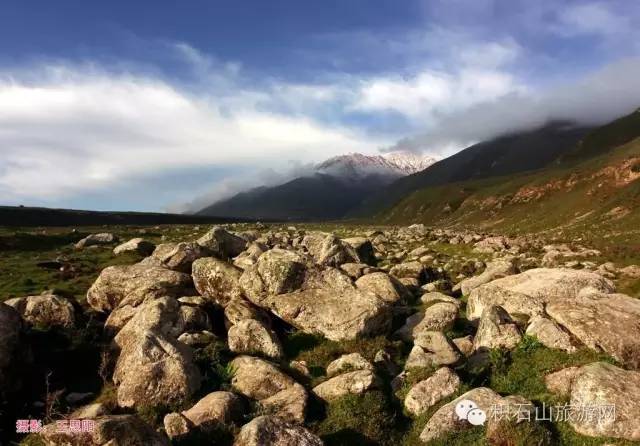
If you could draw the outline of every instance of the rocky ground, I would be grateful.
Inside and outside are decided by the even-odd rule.
[[[635,297],[640,267],[609,262],[596,250],[570,243],[551,243],[535,236],[512,238],[470,231],[435,229],[419,225],[378,228],[348,226],[330,227],[234,224],[223,227],[171,226],[86,234],[67,230],[34,235],[4,235],[0,306],[0,389],[2,421],[0,439],[28,445],[332,445],[361,444],[382,445],[461,444],[532,445],[635,444],[640,438],[640,301]],[[459,418],[455,411],[469,399],[487,416],[483,426]],[[25,435],[14,433],[18,419],[42,419],[42,431]],[[94,420],[92,432],[63,431],[60,420]]]

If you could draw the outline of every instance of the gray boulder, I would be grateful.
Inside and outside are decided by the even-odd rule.
[[[330,402],[349,394],[361,394],[374,389],[380,388],[381,382],[372,370],[357,370],[350,372],[344,373],[333,377],[313,388],[313,393],[323,400]]]
[[[422,332],[435,331],[445,331],[453,326],[453,324],[458,316],[459,306],[448,302],[439,302],[430,306],[422,312],[417,313],[408,317],[405,323],[395,334],[406,341],[410,342]]]
[[[570,396],[570,405],[573,411],[570,418],[570,424],[579,434],[595,437],[609,437],[635,441],[640,441],[640,407],[637,403],[640,399],[640,372],[624,370],[610,364],[598,362],[578,368],[571,368],[568,373],[564,373],[564,389]],[[546,383],[549,385],[549,376]]]
[[[283,355],[283,349],[281,344],[275,333],[268,327],[260,321],[253,319],[245,319],[238,322],[229,329],[228,334],[228,342],[229,348],[232,352],[240,354],[256,354],[274,359],[280,359]]]
[[[198,244],[206,249],[217,257],[224,259],[236,257],[246,249],[248,241],[232,233],[221,227],[216,226],[197,240]]]
[[[167,243],[158,245],[151,256],[143,261],[143,263],[155,264],[176,271],[187,273],[191,273],[193,262],[198,259],[209,256],[210,252],[205,248],[194,242],[182,242],[178,243]]]
[[[181,404],[188,400],[200,387],[201,379],[200,372],[194,362],[191,348],[175,339],[184,330],[187,324],[181,314],[178,302],[174,298],[164,297],[144,304],[135,315],[122,329],[114,339],[114,343],[119,349],[119,356],[116,363],[113,380],[117,388],[118,404],[122,407],[134,407]]]
[[[547,347],[562,350],[571,353],[576,352],[576,347],[570,335],[565,331],[556,323],[552,320],[541,316],[534,316],[529,322],[526,332],[527,335],[536,337],[541,343]]]
[[[373,246],[370,240],[364,237],[343,238],[343,242],[347,243],[355,250],[360,262],[370,265],[375,266],[377,263]]]
[[[250,356],[238,356],[230,364],[234,372],[231,384],[235,391],[247,397],[258,401],[263,409],[286,420],[300,423],[304,421],[308,397],[306,390],[292,378],[281,371],[271,362]]]
[[[235,446],[323,446],[322,440],[304,427],[287,422],[277,417],[271,416],[260,416],[243,426],[234,443]]]
[[[260,306],[262,299],[270,295],[277,295],[293,291],[300,288],[304,280],[308,259],[295,252],[274,248],[261,255],[255,265],[251,266],[242,273],[239,282],[248,299]]]
[[[356,370],[374,370],[374,366],[359,353],[344,354],[339,358],[331,362],[326,368],[327,376],[331,377],[344,372]]]
[[[245,409],[243,402],[238,396],[231,392],[221,391],[217,391],[209,394],[200,400],[192,407],[180,413],[175,412],[168,414],[164,417],[164,424],[165,430],[170,438],[179,438],[186,435],[194,429],[199,429],[205,432],[220,425],[230,425],[241,420]]]
[[[277,316],[300,330],[310,333],[320,334],[332,340],[354,339],[360,336],[381,334],[389,331],[392,315],[390,305],[372,292],[359,290],[348,276],[339,270],[332,268],[307,267],[299,261],[300,257],[286,251],[273,253],[263,261],[273,250],[262,255],[256,265],[243,273],[240,282],[248,299],[258,306],[268,309]]]
[[[463,295],[468,296],[471,291],[476,288],[499,278],[501,278],[517,273],[513,258],[504,258],[495,260],[487,264],[485,271],[477,276],[471,277],[460,282],[453,288],[453,291],[461,291]]]
[[[26,322],[32,325],[51,327],[52,326],[70,327],[74,325],[75,321],[75,311],[73,306],[69,300],[63,297],[51,294],[40,295],[9,299],[3,303],[14,308]]]
[[[56,423],[44,427],[41,433],[41,438],[46,446],[114,446],[118,445],[135,446],[170,446],[168,439],[162,434],[157,432],[150,426],[134,415],[110,415],[93,418],[94,426],[92,432],[77,432],[60,430]]]
[[[134,252],[144,256],[148,256],[153,252],[155,248],[154,244],[141,238],[134,238],[130,240],[115,247],[113,251],[114,255],[118,255],[129,252]]]
[[[230,263],[213,257],[206,257],[194,261],[192,267],[192,273],[193,281],[197,291],[203,296],[210,299],[224,307],[233,299],[240,299],[242,296],[242,290],[240,286],[239,281],[242,271]]]
[[[456,346],[444,333],[435,331],[433,332],[423,332],[415,338],[413,347],[404,366],[406,370],[419,367],[431,367],[435,365],[452,365],[458,362],[462,356]]]
[[[126,266],[112,266],[105,268],[87,292],[87,301],[94,310],[101,312],[109,312],[121,305],[137,306],[147,299],[163,296],[178,296],[188,294],[192,286],[192,280],[190,275],[157,266],[138,264]]]
[[[81,249],[86,248],[92,246],[97,246],[110,244],[118,242],[118,237],[111,233],[98,233],[96,234],[91,234],[79,241],[74,245],[76,249]]]
[[[326,266],[332,266],[337,267],[344,263],[357,263],[361,261],[355,249],[348,243],[331,234],[326,235],[319,241],[320,236],[313,234],[304,237],[302,244],[306,247],[316,263]]]
[[[614,291],[614,285],[608,280],[597,274],[583,270],[538,268],[529,270],[522,273],[495,280],[472,290],[468,298],[467,313],[469,319],[478,319],[485,308],[494,305],[502,306],[509,314],[524,314],[530,316],[544,314],[544,307],[548,303],[575,299],[582,290],[588,288],[605,293],[610,293]]]
[[[404,285],[397,279],[383,272],[376,272],[364,275],[356,280],[355,285],[358,289],[365,291],[369,291],[375,294],[386,302],[393,303],[407,301],[410,296],[410,293]]]
[[[458,389],[460,385],[460,378],[450,369],[446,367],[442,367],[433,373],[430,377],[415,384],[409,391],[404,401],[404,406],[407,412],[415,416],[419,416],[427,411],[437,403],[455,393]]]
[[[520,330],[508,313],[501,306],[492,306],[485,309],[480,319],[480,323],[474,339],[474,350],[495,349],[514,349],[520,341],[522,337]]]
[[[572,300],[551,302],[546,307],[547,314],[572,335],[576,339],[588,347],[596,351],[604,351],[628,367],[636,369],[640,368],[640,304],[640,300],[623,294],[606,294],[587,289],[581,292],[579,296]]]

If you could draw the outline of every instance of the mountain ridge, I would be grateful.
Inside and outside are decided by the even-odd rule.
[[[358,218],[369,217],[380,214],[410,194],[422,188],[475,179],[487,178],[538,169],[546,166],[558,159],[558,157],[570,150],[593,128],[564,121],[553,121],[530,130],[508,133],[498,137],[472,145],[449,157],[439,161],[419,172],[399,179],[364,200],[360,206],[349,213],[348,217]]]
[[[258,219],[295,220],[316,220],[339,219],[356,206],[367,196],[398,178],[430,165],[437,161],[434,157],[405,152],[394,152],[381,155],[366,155],[359,153],[353,153],[332,157],[316,165],[312,174],[298,177],[279,185],[269,187],[261,186],[245,191],[214,203],[198,211],[196,215]]]

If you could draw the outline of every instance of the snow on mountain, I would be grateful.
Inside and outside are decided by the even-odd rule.
[[[432,156],[416,154],[411,152],[398,151],[389,153],[382,155],[366,155],[358,153],[352,153],[345,155],[336,156],[325,161],[315,167],[318,172],[341,177],[360,177],[375,174],[386,176],[395,177],[409,175],[425,169],[438,160]]]

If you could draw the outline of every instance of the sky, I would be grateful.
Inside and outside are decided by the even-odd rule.
[[[475,142],[509,131],[534,127],[554,118],[592,124],[604,123],[640,107],[640,1],[478,0],[337,0],[309,1],[291,0],[179,1],[149,0],[108,2],[4,0],[0,6],[0,204],[110,210],[185,211],[251,186],[277,183],[307,171],[310,166],[332,156],[353,152],[372,154],[405,149],[445,157]]]

